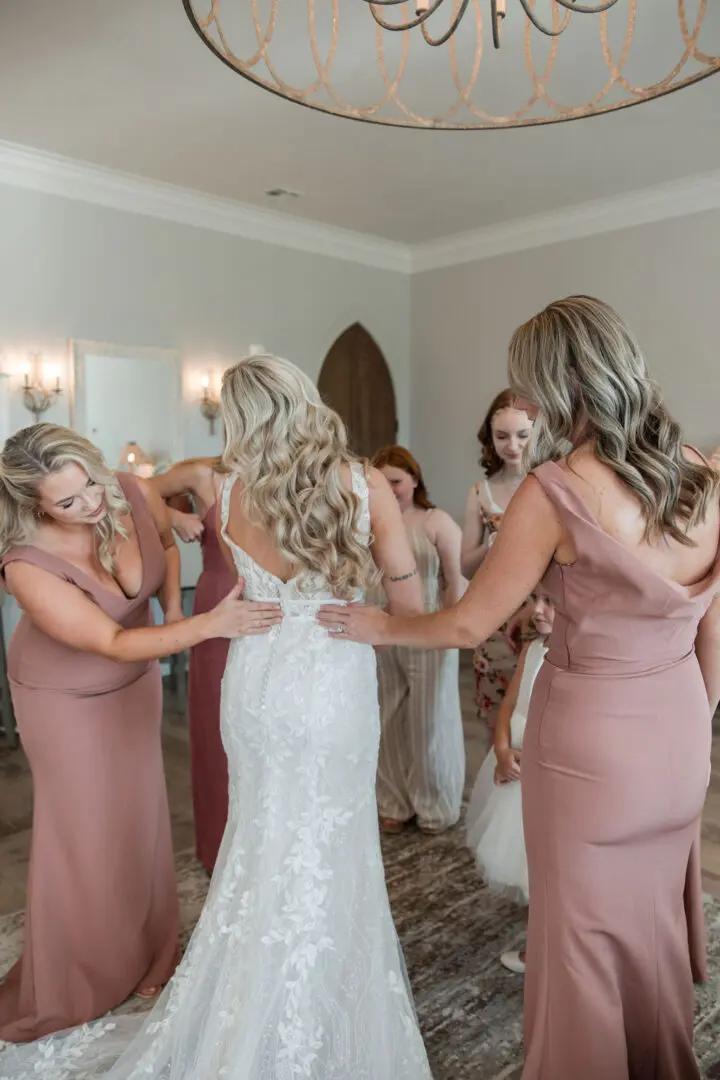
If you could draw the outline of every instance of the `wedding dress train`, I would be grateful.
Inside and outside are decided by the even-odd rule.
[[[333,599],[322,579],[281,582],[229,541],[248,599],[280,602],[285,619],[267,635],[232,641],[222,689],[222,731],[230,772],[230,816],[207,901],[180,967],[138,1032],[136,1020],[106,1020],[29,1046],[8,1048],[0,1054],[1,1080],[83,1080],[101,1076],[114,1080],[432,1080],[387,899],[374,796],[380,727],[374,650],[331,639],[314,617],[319,606]],[[369,536],[368,491],[362,468],[353,467],[353,488],[360,502],[359,530]],[[226,526],[232,476],[223,491],[223,522]]]

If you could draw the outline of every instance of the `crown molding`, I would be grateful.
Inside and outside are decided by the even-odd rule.
[[[493,258],[499,256],[684,216],[713,209],[720,209],[720,170],[612,197],[570,206],[560,210],[514,220],[411,247],[411,274],[419,273]]]
[[[174,185],[100,167],[16,144],[0,141],[0,183],[64,197],[109,208],[205,229],[308,253],[330,257],[379,269],[409,273],[411,266],[410,250],[406,245],[235,201],[209,195]]]
[[[720,208],[720,170],[612,197],[570,206],[560,210],[509,221],[425,243],[407,245],[214,196],[130,174],[115,171],[16,144],[0,141],[0,183],[34,190],[100,206],[182,224],[384,270],[414,274],[482,260]]]

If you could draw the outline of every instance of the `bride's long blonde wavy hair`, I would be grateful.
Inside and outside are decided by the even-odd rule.
[[[221,462],[229,472],[240,475],[244,508],[249,520],[262,527],[273,539],[276,549],[295,567],[299,568],[300,584],[306,574],[321,574],[336,597],[349,600],[355,590],[372,586],[379,578],[368,547],[358,535],[359,500],[343,481],[343,472],[354,460],[348,449],[346,429],[340,417],[324,403],[312,381],[291,362],[269,354],[247,356],[223,374],[221,403],[225,431],[225,447]]]
[[[665,407],[659,387],[651,380],[639,344],[616,312],[607,304],[588,296],[572,296],[551,304],[515,331],[509,349],[509,379],[516,394],[539,408],[529,452],[530,467],[565,456],[578,439],[592,439],[597,458],[611,468],[639,498],[645,522],[646,541],[669,537],[682,544],[693,544],[687,533],[706,518],[711,500],[717,497],[720,479],[710,467],[686,459],[681,429]]]
[[[114,473],[107,466],[100,450],[73,430],[59,425],[41,423],[18,431],[7,439],[0,454],[0,559],[13,548],[32,542],[38,526],[38,490],[44,478],[70,464],[75,464],[85,471],[90,479],[104,488],[107,513],[93,528],[95,532],[98,558],[103,568],[112,574],[117,538],[127,538],[128,534],[121,521],[121,516],[129,511],[129,506]]]

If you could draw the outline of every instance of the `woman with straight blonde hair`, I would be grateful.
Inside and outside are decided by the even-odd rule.
[[[376,660],[371,647],[332,641],[315,617],[321,604],[360,599],[382,572],[391,612],[413,614],[423,611],[420,587],[397,503],[383,475],[352,460],[341,418],[324,404],[312,382],[293,364],[270,355],[254,355],[238,363],[224,374],[221,400],[226,439],[223,463],[228,471],[220,499],[218,527],[229,562],[245,582],[246,597],[281,606],[284,621],[267,636],[231,645],[222,689],[221,724],[230,773],[230,811],[207,901],[182,963],[143,1028],[110,1072],[107,1080],[203,1080],[223,1076],[255,1080],[431,1080],[386,892],[375,803],[379,732]],[[75,1032],[67,1077],[97,1075],[128,1034],[122,1022],[114,1031]],[[70,1059],[62,1041],[38,1049]],[[10,1058],[12,1080],[25,1080],[17,1057]]]
[[[191,649],[188,700],[192,790],[197,857],[208,873],[212,874],[226,824],[228,811],[228,783],[227,760],[220,733],[220,687],[226,664],[229,641],[219,638],[200,642]],[[219,457],[190,459],[179,462],[150,481],[162,499],[169,501],[178,496],[190,495],[195,513],[189,514],[169,507],[170,519],[175,533],[186,542],[199,541],[202,553],[202,571],[194,591],[193,615],[202,614],[212,609],[230,590],[235,579],[223,556],[216,527],[217,504],[225,472]]]
[[[520,766],[529,875],[530,915],[527,955],[524,1080],[692,1080],[700,1075],[693,1053],[693,979],[705,976],[698,846],[700,817],[709,778],[712,716],[720,698],[720,479],[705,459],[686,445],[648,372],[640,347],[615,311],[598,300],[578,295],[552,304],[517,330],[509,348],[510,385],[533,412],[538,410],[531,456],[534,468],[507,510],[497,541],[456,608],[416,619],[398,618],[359,605],[321,613],[322,624],[343,630],[342,640],[434,648],[471,645],[488,637],[542,580],[557,612],[548,653],[532,695]]]
[[[162,502],[149,485],[127,473],[112,474],[98,449],[69,428],[41,423],[10,436],[0,454],[0,564],[5,585],[24,612],[8,649],[8,671],[20,736],[34,777],[33,839],[28,886],[24,953],[0,988],[0,1040],[22,1042],[99,1017],[133,993],[152,997],[170,977],[177,961],[178,909],[160,737],[163,692],[157,659],[216,636],[266,632],[280,619],[277,605],[257,608],[238,599],[239,588],[207,615],[181,622],[178,555]],[[165,611],[166,626],[153,627],[149,599],[157,592]]]

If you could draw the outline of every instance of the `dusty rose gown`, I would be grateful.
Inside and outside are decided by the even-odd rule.
[[[229,641],[225,639],[212,639],[195,646],[191,652],[188,703],[191,756],[191,771],[197,857],[209,872],[213,871],[228,816],[228,766],[220,732],[220,690],[227,659]],[[212,610],[227,594],[235,583],[219,546],[215,522],[217,509],[216,503],[206,512],[201,543],[204,568],[196,586],[193,613],[198,614]]]
[[[34,813],[23,954],[0,988],[0,1040],[22,1042],[99,1017],[139,989],[168,982],[176,964],[179,916],[161,745],[162,689],[158,663],[119,664],[100,656],[79,652],[49,638],[23,615],[8,649],[8,669],[20,736],[33,773]],[[144,577],[139,595],[132,600],[109,591],[70,563],[31,546],[16,548],[5,557],[3,565],[18,560],[33,563],[75,585],[126,629],[151,625],[150,598],[162,584],[166,566],[163,548],[146,502],[134,479],[123,473],[119,478],[131,507],[141,552]]]
[[[709,775],[711,724],[705,687],[693,649],[698,625],[720,585],[720,557],[705,581],[686,589],[660,576],[602,530],[556,463],[545,464],[534,472],[572,537],[579,556],[573,566],[552,565],[544,582],[558,610],[548,655],[535,684],[523,747],[522,792],[530,887],[530,904],[525,1001],[525,1080],[689,1080],[700,1076],[692,1051],[693,979],[706,976],[702,930],[702,899],[698,851],[699,823]]]

